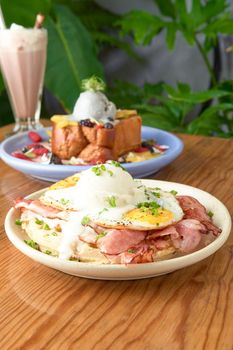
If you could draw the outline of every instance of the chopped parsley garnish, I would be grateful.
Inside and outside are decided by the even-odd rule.
[[[67,205],[70,201],[70,200],[63,198],[62,199],[61,197],[60,202],[62,205]]]
[[[153,188],[156,190],[161,190],[161,188],[157,187]]]
[[[39,250],[39,246],[38,243],[34,242],[36,241],[30,240],[24,240],[24,242],[32,248],[38,250]]]
[[[94,172],[96,176],[99,176],[103,174],[103,172],[107,172],[110,176],[113,176],[113,172],[111,170],[107,169],[105,165],[104,164],[100,164],[102,165],[99,165],[92,167],[92,171]]]
[[[162,195],[158,192],[152,192],[152,193],[155,197],[160,198],[161,196]]]
[[[44,223],[44,221],[43,220],[39,220],[37,217],[35,220],[35,223],[38,225],[43,225]]]
[[[100,215],[104,212],[109,210],[107,208],[103,208],[98,214],[99,215]]]
[[[137,208],[140,208],[141,210],[146,212],[147,211],[151,212],[152,215],[158,215],[158,208],[160,208],[159,204],[155,202],[142,202],[137,204]]]
[[[99,166],[96,166],[92,167],[92,169],[93,173],[94,172],[96,176],[100,176],[102,173],[102,171],[100,167]]]
[[[178,192],[174,190],[171,190],[170,193],[175,196],[176,196]]]
[[[104,231],[100,233],[96,236],[96,240],[97,240],[107,235],[107,232]]]
[[[81,224],[85,226],[86,225],[89,223],[90,223],[90,218],[88,216],[84,216],[81,221]]]
[[[40,220],[37,218],[36,217],[35,222],[36,224],[42,226],[41,228],[45,230],[50,230],[51,229],[49,225],[42,220]]]
[[[22,221],[20,219],[16,219],[15,222],[16,225],[21,226],[22,225]]]
[[[51,255],[53,253],[51,252],[52,251],[46,250],[43,252],[48,255]]]
[[[116,207],[116,197],[115,196],[111,196],[107,198],[107,201],[109,205],[113,208]]]
[[[109,161],[108,160],[108,164],[110,164],[116,167],[118,167],[125,171],[126,171],[124,167],[118,162],[113,160]]]
[[[150,195],[147,190],[148,189],[144,189],[144,193],[147,198],[147,200],[150,200]]]
[[[55,232],[52,232],[51,235],[55,236],[59,235]]]
[[[215,214],[211,211],[210,211],[207,213],[210,218],[212,218],[214,215]]]
[[[46,223],[45,222],[42,228],[42,229],[46,230],[50,230],[51,229],[49,225]]]

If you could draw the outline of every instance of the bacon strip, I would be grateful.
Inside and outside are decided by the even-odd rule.
[[[184,212],[184,219],[195,219],[200,221],[206,228],[206,233],[210,232],[211,233],[216,236],[220,234],[222,230],[215,226],[212,222],[207,212],[205,207],[196,199],[190,196],[176,196],[177,200],[178,200],[181,207]]]
[[[14,201],[14,208],[26,209],[31,211],[41,216],[53,219],[57,218],[64,219],[66,213],[61,211],[60,210],[44,204],[38,200],[31,200],[20,198]]]

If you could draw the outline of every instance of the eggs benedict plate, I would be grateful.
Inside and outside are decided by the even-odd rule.
[[[230,228],[230,219],[226,208],[217,199],[205,192],[184,185],[152,180],[135,180],[116,161],[110,161],[105,164],[97,165],[82,172],[59,182],[33,195],[29,198],[20,198],[15,200],[14,208],[10,210],[7,216],[5,226],[8,236],[15,246],[34,259],[47,265],[72,274],[85,277],[111,279],[138,278],[152,276],[157,274],[166,273],[200,260],[216,251],[226,241]],[[218,214],[221,209],[225,216],[224,224]]]

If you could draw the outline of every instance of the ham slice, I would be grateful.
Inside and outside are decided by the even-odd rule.
[[[199,244],[201,240],[202,236],[202,232],[205,232],[206,230],[205,226],[201,224],[198,220],[192,219],[185,219],[177,223],[175,227],[178,234],[178,237],[176,233],[176,235],[171,235],[171,239],[173,244],[175,248],[182,252],[183,252],[187,253],[195,250],[195,249]]]
[[[140,263],[144,263],[153,262],[153,250],[148,247],[149,246],[143,243],[140,243],[140,244],[126,251],[119,254],[112,255],[110,254],[104,254],[109,261],[113,264],[127,264]]]
[[[174,225],[170,226],[165,228],[166,229],[160,230],[155,230],[149,231],[149,233],[147,237],[147,239],[151,240],[155,239],[159,237],[170,235],[177,235],[177,233],[176,229]]]
[[[44,204],[38,200],[33,200],[18,198],[20,199],[15,200],[14,204],[14,208],[26,209],[44,217],[54,219],[56,218],[65,219],[66,213],[61,211],[60,210]]]
[[[86,226],[85,229],[85,231],[80,234],[79,237],[80,240],[91,245],[92,245],[96,246],[97,234],[94,230],[94,229],[88,226]]]
[[[207,212],[205,207],[196,199],[190,196],[176,196],[177,201],[178,200],[181,207],[184,212],[184,219],[195,219],[201,222],[206,228],[206,233],[210,232],[216,236],[217,236],[221,233],[221,229],[220,229],[213,224]]]
[[[108,233],[103,237],[99,239],[98,238],[97,245],[102,253],[107,254],[118,254],[126,251],[144,240],[147,234],[148,233],[144,231],[128,230],[123,230],[111,229],[109,230],[104,230]]]

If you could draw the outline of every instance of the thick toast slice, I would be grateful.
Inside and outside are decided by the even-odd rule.
[[[57,121],[56,117],[51,118],[53,122],[52,139],[52,152],[60,158],[63,159],[69,159],[73,156],[81,158],[87,162],[104,162],[111,159],[116,160],[119,156],[140,146],[141,142],[141,118],[135,114],[124,119],[118,119],[117,122],[113,128],[109,129],[96,125],[93,127],[82,126],[78,123],[75,125],[73,121],[71,125],[65,125],[65,122]]]

